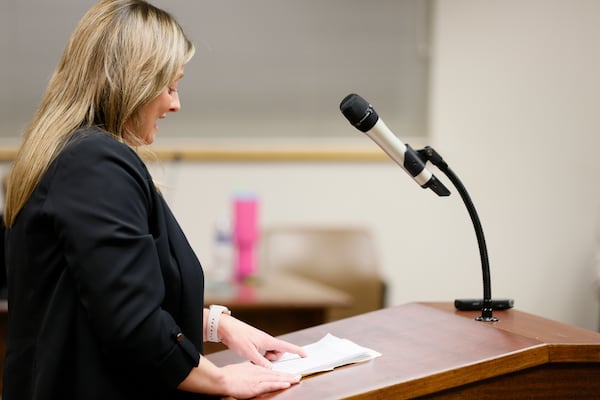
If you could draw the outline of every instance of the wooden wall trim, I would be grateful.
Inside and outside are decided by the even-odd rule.
[[[377,162],[389,160],[386,154],[376,148],[372,149],[352,148],[337,148],[333,146],[321,147],[323,146],[310,146],[302,147],[288,146],[263,148],[222,146],[185,146],[157,146],[152,148],[158,160],[165,161],[227,162],[269,161],[278,162]],[[16,157],[17,147],[0,147],[0,162],[10,162]]]

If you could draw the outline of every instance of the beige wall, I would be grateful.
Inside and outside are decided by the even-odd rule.
[[[514,1],[440,0],[436,6],[431,96],[433,137],[428,141],[442,154],[467,186],[481,217],[488,244],[494,296],[514,297],[517,308],[587,328],[597,329],[599,310],[593,279],[600,190],[598,183],[600,132],[600,3],[593,1],[534,0]],[[204,163],[167,166],[159,171],[174,188],[166,193],[202,259],[210,263],[210,237],[212,221],[226,209],[231,193],[248,188],[261,194],[263,225],[289,223],[312,224],[355,224],[371,226],[379,245],[383,268],[390,282],[390,305],[419,300],[444,300],[481,295],[481,271],[475,236],[465,208],[457,194],[443,200],[418,187],[395,164],[385,163]]]
[[[441,0],[437,8],[432,100],[432,123],[436,145],[451,160],[471,190],[482,215],[488,236],[496,293],[513,296],[520,308],[588,328],[598,328],[598,298],[593,279],[598,270],[593,261],[599,224],[599,202],[600,94],[600,3],[594,0],[462,1]]]
[[[598,299],[593,282],[600,190],[598,183],[600,136],[600,2],[553,0],[437,0],[435,14],[430,126],[433,136],[426,142],[436,148],[465,183],[479,212],[487,238],[494,296],[513,297],[519,309],[591,329],[598,328]],[[420,188],[392,163],[239,163],[177,163],[153,167],[158,179],[166,183],[165,193],[203,262],[210,262],[212,224],[227,208],[231,194],[240,189],[255,190],[262,199],[262,225],[290,223],[366,225],[372,229],[378,243],[384,272],[390,283],[389,304],[423,300],[451,300],[457,297],[481,296],[481,273],[476,241],[469,218],[458,194],[442,199]]]

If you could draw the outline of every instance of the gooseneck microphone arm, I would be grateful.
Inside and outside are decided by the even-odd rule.
[[[477,238],[481,262],[483,283],[483,294],[482,315],[476,318],[478,321],[491,322],[499,321],[493,314],[493,309],[491,289],[491,280],[488,255],[485,239],[481,223],[474,205],[465,187],[457,176],[439,154],[439,153],[429,146],[424,147],[426,148],[416,151],[425,163],[429,161],[445,174],[457,189],[467,209],[473,224]]]

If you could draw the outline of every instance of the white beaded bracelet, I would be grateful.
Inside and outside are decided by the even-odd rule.
[[[219,305],[211,305],[209,308],[209,312],[207,324],[207,340],[210,342],[218,343],[221,341],[218,335],[218,327],[221,316],[223,314],[231,315],[231,311],[227,307]]]

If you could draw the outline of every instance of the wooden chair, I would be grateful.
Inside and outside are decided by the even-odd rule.
[[[358,227],[279,226],[264,229],[260,241],[260,262],[261,274],[284,271],[317,281],[346,292],[353,298],[353,304],[349,307],[330,310],[327,319],[330,321],[353,316],[385,307],[386,285],[380,273],[378,257],[373,238],[367,229]]]

